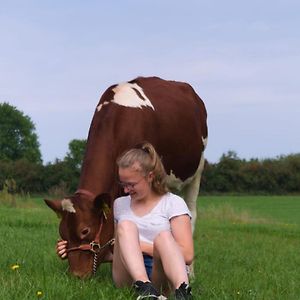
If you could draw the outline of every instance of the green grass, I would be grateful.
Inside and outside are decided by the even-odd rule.
[[[266,197],[252,196],[231,197],[227,196],[211,197],[207,196],[199,198],[198,221],[195,232],[195,268],[196,278],[192,283],[194,299],[283,299],[292,300],[300,299],[300,197],[294,196]],[[57,238],[58,220],[55,214],[46,207],[39,198],[24,202],[20,208],[11,208],[0,205],[0,230],[1,242],[0,265],[0,299],[38,299],[37,292],[42,291],[43,295],[39,299],[134,299],[128,289],[116,289],[112,283],[110,265],[102,265],[94,278],[82,281],[69,276],[67,272],[67,263],[59,260],[55,254],[55,243]],[[16,271],[10,268],[17,263],[20,267]]]
[[[252,197],[206,197],[200,198],[200,205],[197,228],[195,233],[196,263],[197,282],[203,287],[202,299],[300,299],[300,274],[299,270],[300,262],[300,197]]]
[[[233,196],[208,196],[204,197],[200,197],[200,206],[205,208],[213,206],[228,205],[234,207],[238,211],[244,210],[245,211],[251,212],[252,215],[256,216],[260,216],[280,222],[292,224],[296,224],[300,225],[300,196]]]

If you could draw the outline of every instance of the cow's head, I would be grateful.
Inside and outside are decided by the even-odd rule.
[[[46,204],[60,216],[61,220],[59,227],[59,232],[62,239],[68,241],[68,253],[69,269],[72,274],[81,278],[91,275],[96,268],[95,263],[99,264],[110,249],[109,242],[113,237],[113,216],[111,206],[111,197],[107,194],[102,194],[96,197],[93,197],[81,194],[75,194],[74,196],[66,198],[62,200],[45,200]],[[102,246],[108,243],[109,245],[99,251],[98,246],[89,246],[93,242],[98,242]],[[95,255],[94,250],[97,254],[97,261],[95,261]]]

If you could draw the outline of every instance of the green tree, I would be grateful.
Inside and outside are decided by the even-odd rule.
[[[4,160],[0,160],[0,190],[7,180],[14,180],[16,184],[16,190],[18,193],[23,191],[24,192],[44,192],[43,181],[43,170],[44,168],[42,164],[38,164],[30,162],[24,159],[19,160],[15,161]]]
[[[86,140],[80,140],[74,139],[69,142],[68,152],[63,160],[56,159],[53,163],[48,163],[43,169],[43,173],[40,178],[43,178],[43,189],[51,194],[64,194],[68,193],[73,192],[77,189],[80,175],[81,167],[86,145]]]
[[[17,161],[15,160],[24,159],[34,163],[42,163],[41,154],[39,148],[39,144],[37,135],[35,132],[35,126],[29,117],[25,115],[15,107],[7,103],[0,103],[0,160]]]
[[[78,139],[74,139],[70,141],[68,147],[69,147],[69,151],[66,156],[65,159],[65,161],[69,163],[79,171],[80,171],[85,151],[86,145],[86,140],[84,139],[80,140]]]
[[[84,139],[80,140],[78,139],[74,139],[69,142],[69,150],[64,160],[65,164],[66,163],[71,175],[68,181],[67,180],[70,190],[73,191],[77,189],[81,170],[82,163],[85,152],[86,144],[86,140]]]

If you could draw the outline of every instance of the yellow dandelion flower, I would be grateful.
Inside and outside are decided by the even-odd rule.
[[[14,271],[20,268],[20,265],[16,264],[15,264],[11,266],[11,270],[15,270]]]
[[[36,293],[37,297],[42,297],[43,296],[43,292],[41,291],[37,291]]]

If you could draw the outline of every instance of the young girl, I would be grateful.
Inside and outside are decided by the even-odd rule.
[[[160,295],[159,291],[168,292],[168,281],[175,291],[175,299],[191,299],[191,290],[188,284],[188,277],[186,265],[192,264],[194,254],[191,221],[191,214],[182,198],[169,192],[166,186],[166,174],[162,162],[152,145],[147,142],[128,151],[117,160],[120,184],[128,195],[116,199],[114,203],[114,214],[116,226],[115,234],[116,238],[113,261],[113,277],[115,284],[119,287],[133,284],[141,299],[145,296],[155,299]]]
[[[114,203],[115,233],[116,242],[114,246],[113,263],[112,267],[113,279],[117,287],[131,286],[133,285],[138,295],[138,299],[166,299],[160,293],[169,294],[170,283],[171,289],[175,290],[175,299],[192,299],[186,266],[192,264],[194,253],[191,220],[191,214],[182,198],[169,192],[166,185],[166,174],[162,163],[152,144],[144,143],[123,154],[117,161],[119,172],[119,182],[127,196],[117,198]],[[66,241],[60,241],[57,245],[57,252],[62,258],[66,258]]]

